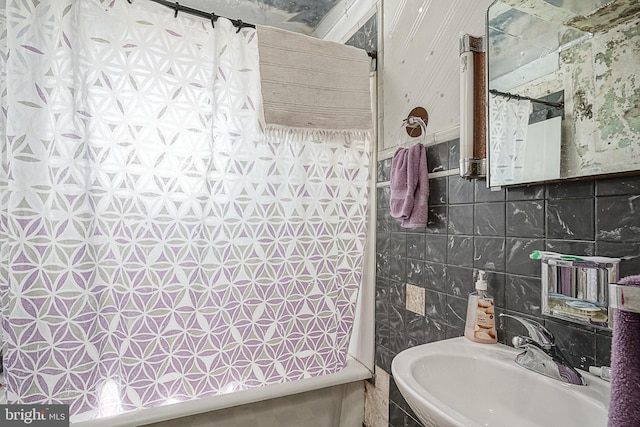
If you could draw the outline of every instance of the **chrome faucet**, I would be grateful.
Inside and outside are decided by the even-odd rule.
[[[558,380],[572,384],[579,385],[585,385],[583,377],[569,362],[555,343],[555,339],[551,332],[538,322],[533,321],[516,316],[505,314],[500,314],[500,317],[506,317],[514,319],[518,321],[527,329],[529,337],[515,336],[512,340],[514,347],[525,351],[516,356],[515,362],[527,369]]]

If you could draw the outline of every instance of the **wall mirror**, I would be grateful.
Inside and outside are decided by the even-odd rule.
[[[598,175],[640,171],[640,5],[637,0],[503,0],[492,3],[487,12],[487,130],[489,187],[578,178]]]

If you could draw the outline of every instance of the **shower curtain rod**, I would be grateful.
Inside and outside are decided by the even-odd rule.
[[[524,100],[528,100],[532,102],[546,105],[554,107],[557,109],[561,109],[564,108],[564,103],[561,102],[559,103],[542,100],[525,96],[510,93],[506,92],[502,92],[494,89],[489,90],[490,94],[506,97],[510,99]]]
[[[177,17],[179,12],[182,12],[211,20],[212,27],[215,27],[215,22],[220,18],[229,19],[236,28],[238,33],[242,28],[256,28],[255,24],[246,23],[239,19],[233,19],[218,15],[213,12],[207,12],[186,6],[180,5],[179,2],[172,2],[165,0],[149,0],[151,1],[165,6],[174,10],[174,17]],[[367,55],[373,59],[377,59],[377,51],[367,52]],[[129,4],[133,4],[133,0],[127,0]]]
[[[235,27],[237,27],[237,33],[243,28],[255,28],[255,24],[246,23],[239,19],[236,20],[218,15],[213,12],[207,12],[203,11],[179,4],[179,2],[172,2],[164,0],[149,0],[175,10],[174,11],[174,17],[177,17],[179,12],[183,12],[189,14],[205,18],[210,20],[213,27],[215,28],[215,22],[222,17],[230,20]],[[129,4],[132,4],[133,0],[127,0]]]

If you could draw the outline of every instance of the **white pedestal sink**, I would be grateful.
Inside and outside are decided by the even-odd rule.
[[[481,344],[471,342],[461,337],[418,346],[402,351],[393,359],[391,372],[401,393],[424,425],[428,427],[550,427],[554,426],[571,427],[606,427],[610,390],[610,383],[582,371],[586,382],[585,386],[567,384],[530,371],[516,364],[514,360],[519,350],[499,344]]]

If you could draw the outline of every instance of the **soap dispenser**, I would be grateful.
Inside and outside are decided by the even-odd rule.
[[[486,272],[479,270],[477,280],[475,286],[476,291],[469,295],[465,331],[465,337],[472,341],[480,343],[497,343],[497,333],[495,327],[495,309],[494,298],[488,294],[487,287]]]

